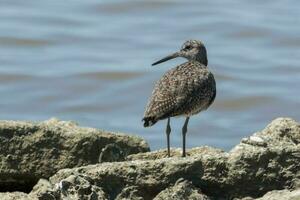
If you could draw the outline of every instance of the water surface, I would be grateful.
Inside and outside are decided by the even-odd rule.
[[[200,39],[204,41],[208,51],[209,67],[216,77],[218,94],[215,102],[209,110],[190,119],[187,146],[191,147],[203,145],[210,145],[228,150],[243,137],[261,129],[273,119],[280,116],[292,117],[299,121],[300,93],[299,89],[300,81],[300,1],[293,0],[283,1],[203,1],[110,1],[106,3],[94,0],[78,1],[44,1],[30,0],[24,1],[10,0],[0,2],[0,118],[16,120],[44,120],[55,117],[65,120],[75,120],[81,125],[139,135],[147,139],[152,149],[165,148],[165,122],[161,122],[150,128],[144,129],[141,122],[145,106],[154,84],[165,71],[178,64],[183,63],[184,59],[177,59],[155,67],[149,65],[156,60],[178,49],[186,39]],[[181,129],[184,119],[179,118],[171,120],[172,126],[171,142],[173,147],[181,147]]]

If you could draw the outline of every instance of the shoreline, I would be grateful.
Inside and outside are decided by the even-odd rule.
[[[295,199],[300,197],[300,124],[292,119],[288,118],[276,118],[266,128],[242,139],[240,143],[227,152],[211,147],[206,146],[189,149],[186,158],[180,157],[181,149],[171,149],[171,157],[167,159],[167,153],[166,149],[151,151],[146,141],[139,137],[112,133],[92,128],[81,127],[74,123],[52,119],[42,122],[35,123],[19,121],[0,121],[0,165],[0,199],[149,199],[235,199]]]

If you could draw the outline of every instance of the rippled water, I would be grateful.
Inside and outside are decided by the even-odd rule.
[[[185,60],[178,59],[156,67],[149,67],[152,62],[178,49],[186,39],[202,39],[208,50],[209,67],[216,76],[218,94],[215,102],[209,110],[190,119],[188,138],[187,142],[189,147],[204,145],[209,145],[229,149],[242,138],[262,128],[273,119],[280,116],[288,116],[300,120],[300,1],[294,0],[281,1],[277,0],[269,1],[170,1],[165,0],[155,1],[108,1],[104,3],[95,0],[73,1],[3,0],[0,4],[0,118],[19,120],[44,120],[54,116],[64,120],[78,121],[80,125],[97,127],[104,129],[141,135],[150,143],[152,150],[165,147],[164,121],[149,129],[143,129],[141,121],[145,106],[155,81],[168,69]],[[181,136],[180,132],[184,119],[172,119],[173,132],[171,136],[172,146],[181,147]]]

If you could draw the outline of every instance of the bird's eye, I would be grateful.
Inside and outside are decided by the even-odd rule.
[[[187,45],[187,47],[186,45],[184,49],[187,50],[189,50],[193,47],[191,45]]]

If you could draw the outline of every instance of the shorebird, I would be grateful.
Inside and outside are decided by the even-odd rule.
[[[186,118],[182,130],[182,157],[186,157],[186,136],[189,119],[193,115],[205,110],[213,103],[216,96],[216,85],[214,77],[207,67],[208,62],[206,49],[203,43],[197,40],[187,40],[179,51],[167,56],[152,64],[153,66],[177,57],[182,57],[187,59],[188,61],[171,69],[165,73],[155,86],[146,108],[143,119],[144,123],[144,127],[148,127],[154,125],[157,121],[167,119],[166,133],[167,139],[168,157],[170,157],[170,132],[171,134],[170,118],[177,116],[185,116]]]

